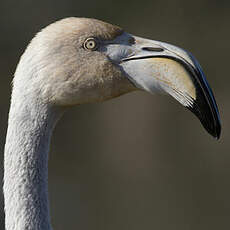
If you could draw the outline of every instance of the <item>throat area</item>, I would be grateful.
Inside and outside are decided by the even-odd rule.
[[[18,229],[23,230],[25,229],[30,230],[51,230],[50,221],[48,195],[48,156],[50,141],[53,129],[58,119],[62,114],[59,110],[40,104],[28,102],[18,103],[12,98],[11,108],[10,108],[7,134],[4,155],[4,183],[5,219],[6,230],[14,230]]]

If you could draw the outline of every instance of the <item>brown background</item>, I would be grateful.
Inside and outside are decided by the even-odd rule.
[[[52,1],[12,0],[0,0],[0,106],[1,111],[0,122],[0,146],[1,150],[0,177],[3,177],[3,153],[10,96],[10,84],[19,58],[28,43],[37,31],[55,20],[70,16],[81,16],[98,18],[121,26],[131,33],[141,36],[169,42],[191,51],[200,62],[214,91],[220,109],[223,130],[220,142],[214,139],[205,132],[196,118],[171,98],[157,95],[153,96],[140,92],[131,94],[100,104],[79,106],[68,112],[57,126],[52,141],[49,166],[49,182],[52,222],[55,230],[71,229],[92,230],[138,230],[142,229],[181,230],[203,230],[230,229],[230,146],[229,123],[230,111],[229,92],[230,14],[230,1],[190,0],[153,1],[139,0],[127,1],[121,0],[111,1],[105,0],[101,1],[59,0]],[[2,191],[0,191],[0,230],[4,229],[3,200]]]

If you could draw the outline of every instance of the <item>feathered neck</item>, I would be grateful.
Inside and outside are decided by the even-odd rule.
[[[5,218],[6,230],[51,230],[50,220],[48,196],[48,156],[51,134],[56,122],[63,112],[59,109],[40,102],[37,95],[32,93],[26,94],[15,85],[13,89],[9,117],[8,126],[5,149],[4,164],[4,188],[5,210]]]

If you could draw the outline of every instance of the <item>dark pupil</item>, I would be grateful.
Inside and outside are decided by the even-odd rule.
[[[91,41],[89,44],[89,48],[90,46],[92,48],[94,45],[95,44]]]

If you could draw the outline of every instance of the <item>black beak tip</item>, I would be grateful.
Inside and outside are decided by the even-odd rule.
[[[202,100],[195,100],[192,107],[187,108],[196,115],[207,132],[211,135],[218,140],[220,138],[221,132],[221,124],[217,107],[210,106]]]
[[[219,121],[215,128],[215,130],[213,134],[213,138],[214,137],[218,140],[220,138],[221,132],[221,125]]]
[[[215,139],[219,140],[221,133],[221,126],[219,121],[213,128],[209,129],[206,128],[206,129]]]
[[[202,70],[199,64],[191,54],[191,59],[194,61],[196,68],[195,68],[188,64],[188,68],[191,72],[194,78],[194,83],[196,87],[196,99],[193,100],[193,105],[189,108],[199,119],[206,131],[218,140],[220,138],[221,132],[221,125],[219,112],[217,104],[213,93],[211,88],[208,83]]]

